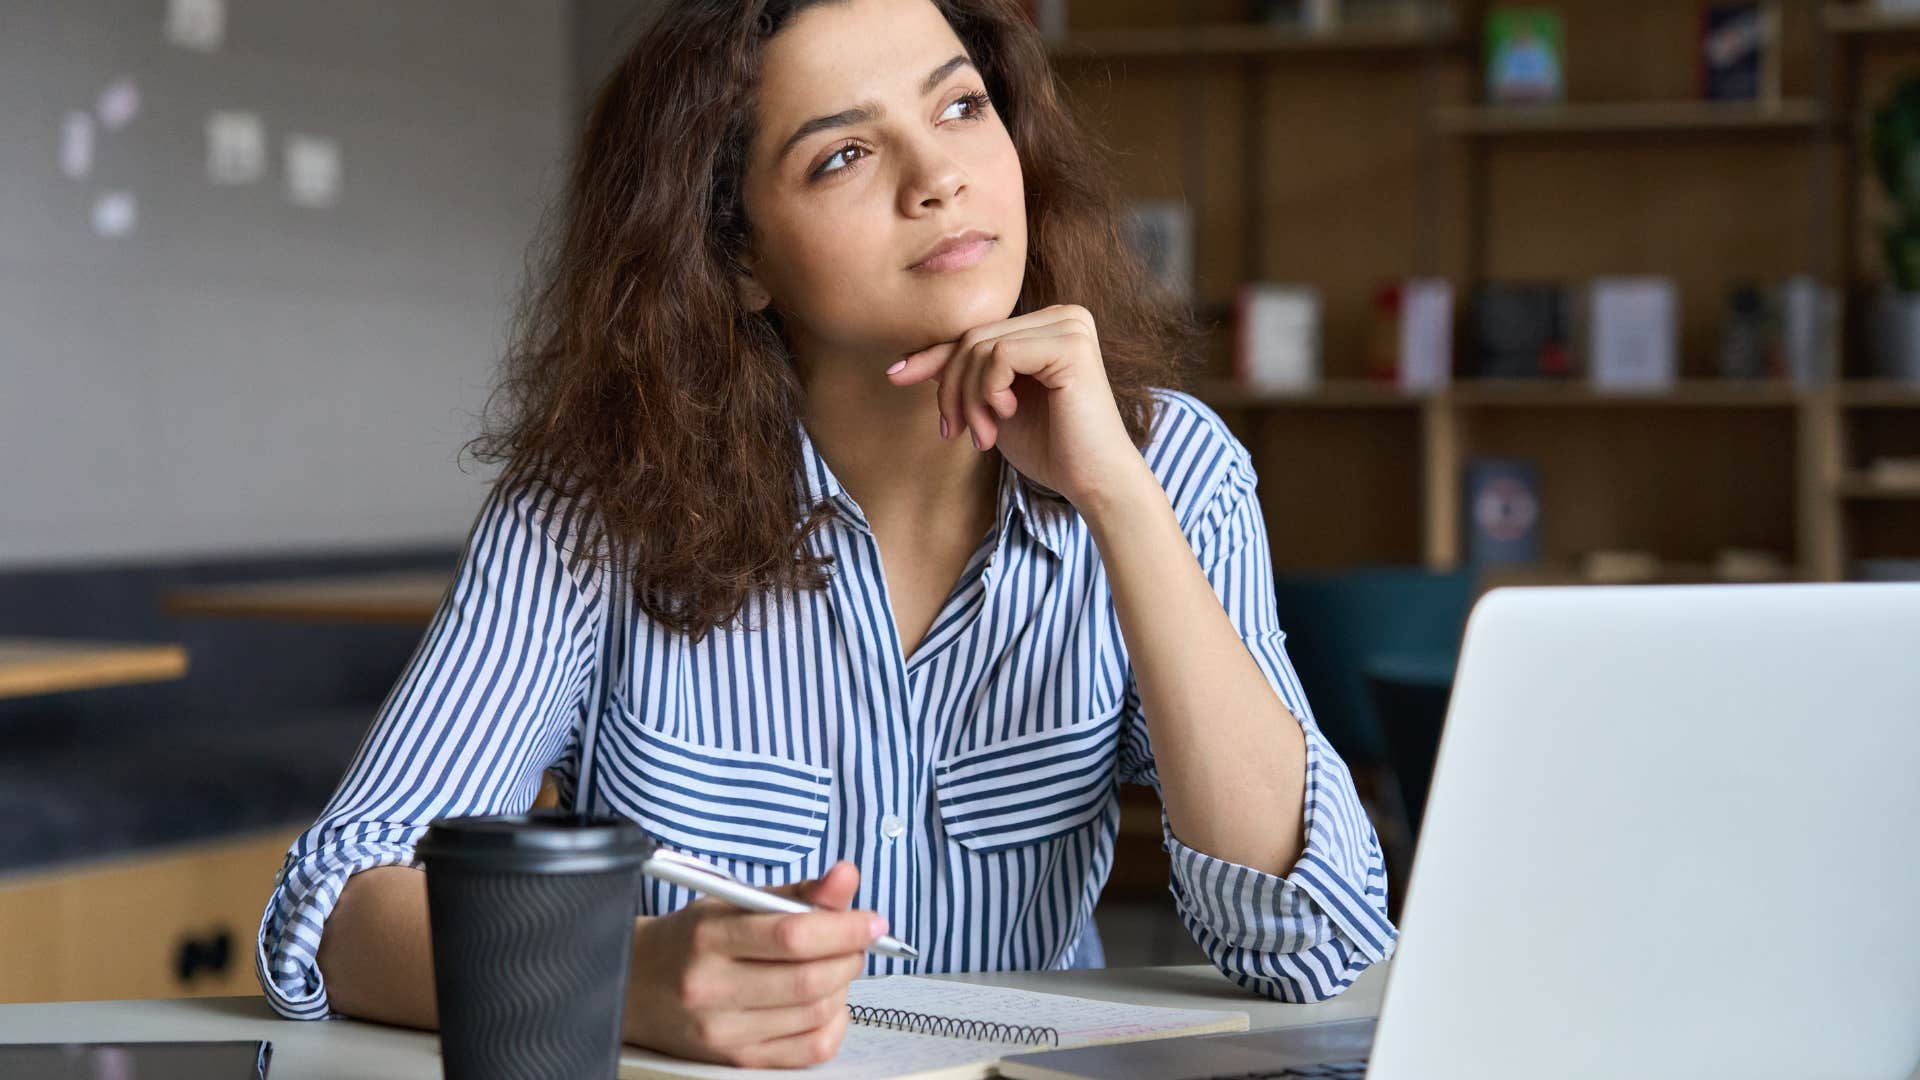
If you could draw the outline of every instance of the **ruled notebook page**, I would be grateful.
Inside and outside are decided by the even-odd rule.
[[[912,976],[855,979],[849,988],[849,1005],[900,1010],[986,1023],[1053,1028],[1059,1031],[1061,1048],[1248,1029],[1247,1012],[1159,1008]],[[689,1062],[629,1047],[623,1052],[619,1074],[623,1080],[755,1078],[802,1077],[820,1080],[970,1080],[993,1076],[993,1065],[1003,1055],[1048,1047],[1020,1043],[1000,1043],[897,1031],[855,1022],[850,1025],[835,1060],[805,1069],[750,1070]]]

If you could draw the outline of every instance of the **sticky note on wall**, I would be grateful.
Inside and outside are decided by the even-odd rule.
[[[311,208],[327,208],[338,201],[342,169],[339,143],[334,139],[311,135],[293,134],[286,137],[284,148],[284,159],[287,198],[296,205]]]

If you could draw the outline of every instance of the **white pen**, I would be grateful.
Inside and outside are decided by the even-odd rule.
[[[741,882],[718,867],[692,856],[657,845],[639,867],[644,875],[724,900],[748,910],[777,913],[802,913],[825,910],[802,902],[766,892]],[[918,950],[890,935],[884,935],[867,947],[871,951],[908,960],[919,960]]]

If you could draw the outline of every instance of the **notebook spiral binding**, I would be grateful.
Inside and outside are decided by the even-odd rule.
[[[890,1008],[855,1005],[848,1005],[853,1022],[914,1033],[990,1042],[1017,1043],[1058,1047],[1059,1031],[1051,1027],[1022,1025],[973,1020]]]

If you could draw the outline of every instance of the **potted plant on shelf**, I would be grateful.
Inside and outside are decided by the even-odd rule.
[[[1873,374],[1881,377],[1920,382],[1920,77],[1904,78],[1873,116],[1869,149],[1873,168],[1894,207],[1895,217],[1883,234],[1883,253],[1888,267],[1887,282],[1876,297],[1873,318]]]

